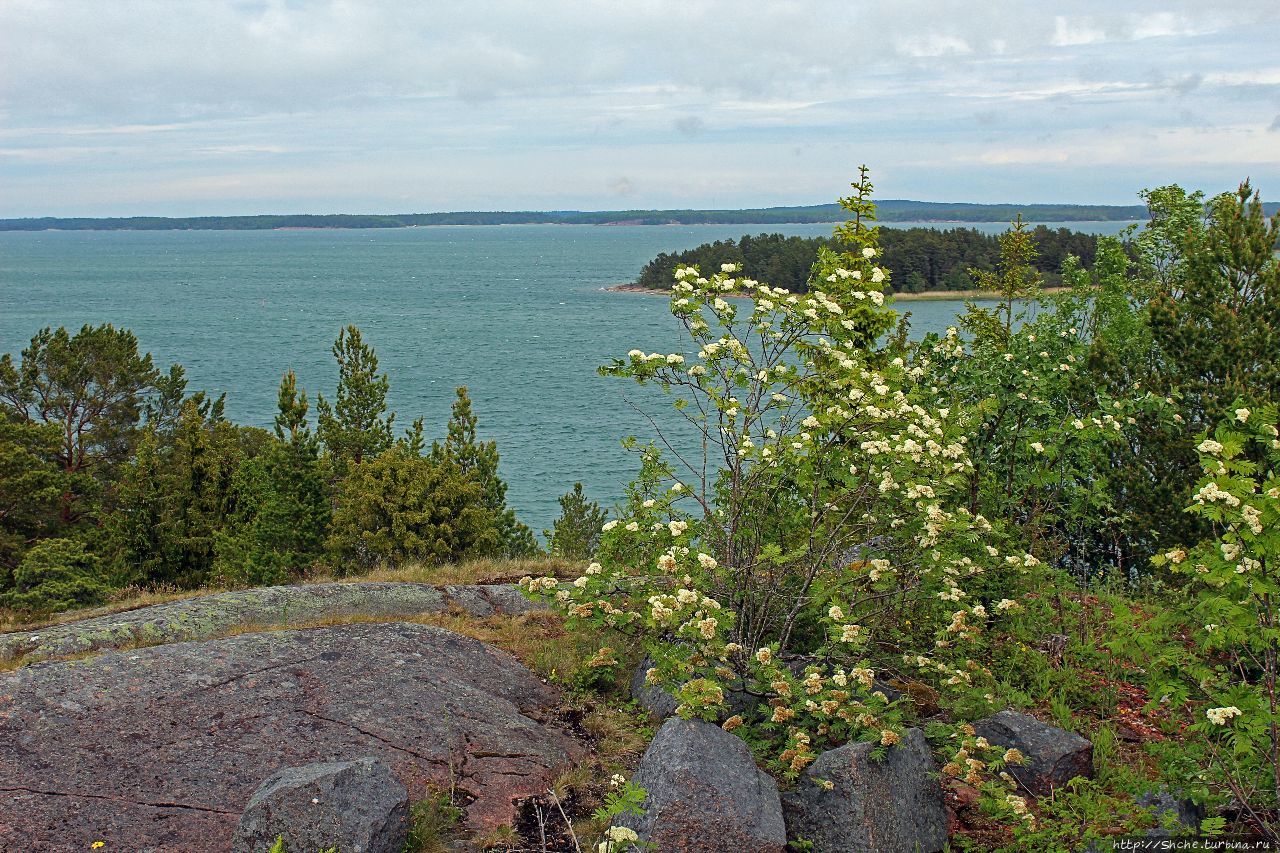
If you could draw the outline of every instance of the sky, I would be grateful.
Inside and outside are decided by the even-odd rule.
[[[1268,200],[1280,198],[1280,11],[1275,0],[1026,2],[615,0],[0,0],[0,217],[667,208],[733,208],[830,202],[847,189],[860,163],[869,165],[878,197],[939,201],[1133,204],[1140,189],[1173,183],[1213,193],[1231,189],[1248,176]]]

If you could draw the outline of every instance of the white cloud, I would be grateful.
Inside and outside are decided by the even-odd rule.
[[[1259,184],[1272,177],[1261,131],[1280,102],[1280,70],[1269,60],[1280,31],[1272,3],[1240,0],[1215,10],[1192,0],[1080,1],[1065,14],[1015,0],[968,4],[906,0],[891,4],[843,0],[633,0],[478,0],[465,4],[419,4],[390,0],[111,0],[2,0],[0,9],[0,216],[109,207],[113,195],[128,205],[200,203],[284,209],[428,209],[471,207],[608,206],[625,179],[630,205],[788,202],[827,199],[844,187],[856,162],[872,164],[889,194],[921,186],[931,198],[977,198],[1009,174],[1065,198],[1093,179],[1063,171],[1088,167],[1090,157],[1140,170],[1150,154],[1139,140],[1159,139],[1158,161],[1250,170]],[[1128,200],[1136,187],[1125,185],[1096,200]],[[1216,133],[1169,142],[1204,127]]]

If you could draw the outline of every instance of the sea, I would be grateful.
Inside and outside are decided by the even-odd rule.
[[[643,265],[659,253],[681,251],[706,242],[764,232],[803,236],[830,235],[832,225],[737,225],[594,226],[558,225],[441,226],[393,229],[234,231],[78,231],[0,232],[0,351],[17,355],[41,327],[109,323],[132,330],[162,370],[176,361],[185,367],[190,389],[226,395],[226,415],[236,422],[267,427],[273,420],[280,377],[292,368],[311,399],[333,396],[338,374],[330,349],[341,327],[357,324],[390,379],[389,407],[397,413],[397,430],[422,416],[428,437],[443,437],[456,386],[467,386],[479,421],[479,437],[497,442],[510,506],[538,533],[549,527],[560,512],[556,499],[580,481],[589,497],[608,507],[621,499],[640,462],[621,443],[628,436],[653,440],[655,423],[680,441],[689,437],[660,391],[597,374],[597,368],[633,348],[668,353],[690,350],[662,296],[610,291],[610,286],[633,281]],[[960,300],[906,302],[915,335],[946,328],[964,307]],[[1125,222],[1046,223],[1103,235],[1119,233]],[[1005,230],[1001,223],[927,223],[934,227],[975,227],[992,234]],[[892,228],[926,223],[885,223]]]

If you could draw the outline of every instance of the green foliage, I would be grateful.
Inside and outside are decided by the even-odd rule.
[[[51,533],[57,526],[59,505],[65,478],[56,461],[56,454],[61,440],[57,425],[27,422],[0,407],[0,591],[9,586],[11,573],[29,544]]]
[[[0,605],[19,611],[44,612],[86,606],[98,603],[105,598],[108,590],[101,577],[98,558],[86,551],[83,543],[75,540],[52,538],[40,541],[28,550],[14,572],[12,589],[0,594]]]
[[[1280,213],[1268,220],[1263,214],[1260,200],[1246,181],[1234,194],[1221,194],[1210,201],[1203,227],[1189,227],[1176,243],[1185,253],[1168,272],[1168,283],[1160,289],[1150,305],[1151,330],[1163,361],[1160,378],[1168,389],[1179,391],[1191,429],[1207,427],[1228,413],[1228,405],[1238,398],[1257,400],[1280,400],[1280,360],[1276,356],[1280,332],[1280,262],[1273,251],[1280,236]]]
[[[617,817],[629,815],[643,816],[645,812],[644,805],[648,796],[646,790],[630,781],[625,781],[619,776],[614,776],[614,789],[605,793],[603,805],[595,810],[592,815],[595,820],[603,824],[609,824]],[[622,826],[614,826],[606,831],[598,848],[599,853],[625,853],[655,849],[655,845],[640,841],[634,831]]]
[[[558,501],[562,513],[553,523],[553,529],[543,533],[548,541],[548,550],[551,555],[576,560],[587,559],[594,554],[599,545],[601,528],[607,519],[607,513],[594,501],[587,502],[581,483],[575,483],[572,491],[560,497]]]
[[[404,849],[405,853],[447,853],[451,848],[450,844],[465,812],[454,803],[450,791],[431,792],[426,798],[413,804],[410,810],[410,825]]]
[[[112,560],[113,575],[119,583],[167,583],[190,588],[209,582],[216,555],[217,538],[226,526],[231,514],[233,485],[242,461],[258,454],[269,437],[263,431],[237,427],[222,418],[215,403],[191,397],[183,405],[171,433],[165,434],[150,426],[144,431],[132,460],[124,467],[104,522],[106,549]]]
[[[940,404],[939,378],[951,373],[928,353],[894,357],[873,347],[895,321],[882,292],[889,278],[879,261],[865,172],[844,204],[854,217],[840,233],[844,250],[823,252],[805,297],[742,276],[733,264],[710,274],[686,267],[676,270],[670,310],[688,334],[695,357],[632,350],[601,372],[660,384],[676,396],[676,408],[698,433],[687,445],[660,434],[669,456],[652,444],[640,448],[641,470],[618,517],[604,524],[599,556],[571,586],[550,577],[524,580],[525,587],[562,605],[573,625],[583,622],[639,638],[654,663],[646,678],[673,691],[684,718],[724,719],[729,691],[742,690],[766,700],[758,709],[728,717],[723,726],[742,735],[780,776],[794,780],[823,748],[853,740],[871,741],[883,752],[898,742],[909,707],[890,701],[875,680],[909,672],[919,694],[982,713],[995,697],[990,671],[982,665],[988,627],[999,625],[1021,606],[1008,595],[1038,576],[1040,562],[1033,554],[1003,549],[1005,533],[964,506],[972,463],[965,446],[970,420]],[[970,736],[961,750],[974,757],[989,749]],[[749,307],[723,298],[738,291],[752,295]],[[1000,767],[998,754],[984,766]]]
[[[324,468],[319,461],[314,443],[272,441],[260,456],[242,460],[232,483],[227,528],[217,535],[217,556],[213,569],[215,576],[229,585],[278,583],[296,577],[322,555],[331,509]]]
[[[114,475],[116,468],[127,460],[131,452],[145,394],[154,387],[158,377],[149,354],[139,354],[136,337],[128,330],[118,330],[111,325],[85,326],[73,336],[64,328],[40,330],[22,352],[18,365],[8,353],[0,358],[0,408],[22,421],[57,425],[62,438],[54,459],[68,476],[60,502],[60,517],[67,524],[93,515],[92,499]]]
[[[1110,793],[1095,782],[1077,776],[1051,797],[1041,801],[1038,819],[1031,821],[1023,820],[1015,823],[1015,844],[1000,849],[1004,853],[1072,853],[1102,844],[1118,835],[1136,834],[1146,815],[1130,798]],[[997,796],[986,799],[982,805],[995,815],[1008,815],[1011,810],[1007,800]]]
[[[278,583],[295,576],[321,556],[331,514],[331,504],[325,469],[319,458],[317,443],[306,425],[307,404],[305,392],[298,391],[293,370],[283,377],[278,398],[279,413],[276,418],[276,440],[270,441],[260,455],[242,460],[232,483],[227,527],[217,534],[217,554],[213,573],[230,585]]]
[[[1130,639],[1116,645],[1136,657],[1150,674],[1152,696],[1168,697],[1172,708],[1186,709],[1189,744],[1200,770],[1184,781],[1219,801],[1232,796],[1241,802],[1247,823],[1274,842],[1280,842],[1280,824],[1274,817],[1280,802],[1280,591],[1280,409],[1273,403],[1253,407],[1237,400],[1234,417],[1219,424],[1212,437],[1202,434],[1197,449],[1203,474],[1189,510],[1211,522],[1216,535],[1191,548],[1175,548],[1154,558],[1157,564],[1168,566],[1184,583],[1182,594],[1144,632],[1146,640]],[[1163,637],[1186,635],[1189,642],[1162,642]]]
[[[431,458],[438,462],[446,462],[452,465],[465,477],[475,482],[482,494],[482,505],[492,516],[497,538],[497,555],[509,557],[529,556],[538,552],[532,530],[517,520],[514,510],[506,506],[507,485],[499,476],[499,456],[496,443],[478,441],[476,435],[478,419],[473,412],[466,387],[458,387],[445,440],[433,444]]]
[[[482,487],[448,458],[419,457],[398,445],[352,470],[341,485],[326,548],[336,557],[339,574],[370,569],[379,562],[395,565],[408,561],[439,563],[496,552],[500,544],[492,513],[485,507]]]
[[[995,272],[1000,256],[1000,238],[971,228],[949,228],[914,227],[881,229],[878,236],[883,266],[893,274],[894,292],[905,293],[969,289],[975,286],[968,271]],[[727,263],[736,264],[759,279],[800,294],[807,291],[813,266],[821,249],[840,249],[837,238],[807,238],[777,234],[758,234],[708,243],[680,252],[659,254],[641,269],[635,284],[652,289],[669,289],[675,268],[693,266],[712,271]],[[1077,257],[1086,268],[1093,266],[1099,236],[1038,225],[1029,231],[1038,251],[1031,265],[1052,284],[1057,284],[1062,266],[1068,257]]]
[[[1177,511],[1189,501],[1198,466],[1192,436],[1227,416],[1235,399],[1280,400],[1280,362],[1275,356],[1280,335],[1280,263],[1272,252],[1280,231],[1280,218],[1265,219],[1259,199],[1245,183],[1235,192],[1217,196],[1205,207],[1202,195],[1171,186],[1145,192],[1152,221],[1131,240],[1135,260],[1130,266],[1110,248],[1098,270],[1096,311],[1081,310],[1091,333],[1083,391],[1101,388],[1113,399],[1147,400],[1126,413],[1135,422],[1098,470],[1107,472],[1112,505],[1121,511],[1111,529],[1096,536],[1092,562],[1123,566],[1131,575],[1146,567],[1148,558],[1171,543],[1197,541],[1210,530],[1203,517]]]
[[[373,348],[364,342],[360,330],[352,325],[342,329],[331,350],[340,370],[335,402],[331,404],[322,395],[317,402],[319,439],[339,466],[358,465],[386,450],[391,444],[395,414],[387,412],[386,398],[389,388],[387,374],[378,375],[378,360]]]

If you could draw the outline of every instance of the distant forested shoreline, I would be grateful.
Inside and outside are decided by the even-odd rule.
[[[793,224],[839,222],[845,215],[837,204],[824,204],[731,210],[516,211],[456,212],[375,215],[353,214],[306,214],[182,217],[143,216],[111,218],[77,217],[0,218],[0,231],[83,230],[258,230],[320,228],[396,228],[441,225],[551,224],[630,225],[699,224]],[[881,221],[908,222],[1009,222],[1019,214],[1029,221],[1119,221],[1143,219],[1147,212],[1144,205],[980,204],[887,200],[879,203],[878,214]]]
[[[971,228],[942,229],[923,227],[881,230],[882,265],[890,271],[893,291],[901,293],[968,290],[974,286],[969,270],[994,271],[1000,256],[1000,238]],[[642,269],[635,283],[642,288],[669,289],[678,266],[698,265],[702,270],[718,270],[723,263],[741,264],[746,275],[793,292],[805,292],[812,267],[822,246],[838,252],[841,247],[833,238],[785,236],[777,233],[752,235],[707,243],[683,252],[659,254]],[[1079,258],[1084,267],[1091,268],[1097,251],[1097,236],[1064,228],[1052,229],[1042,225],[1030,230],[1039,255],[1032,262],[1049,286],[1057,284],[1064,259],[1069,255]]]

